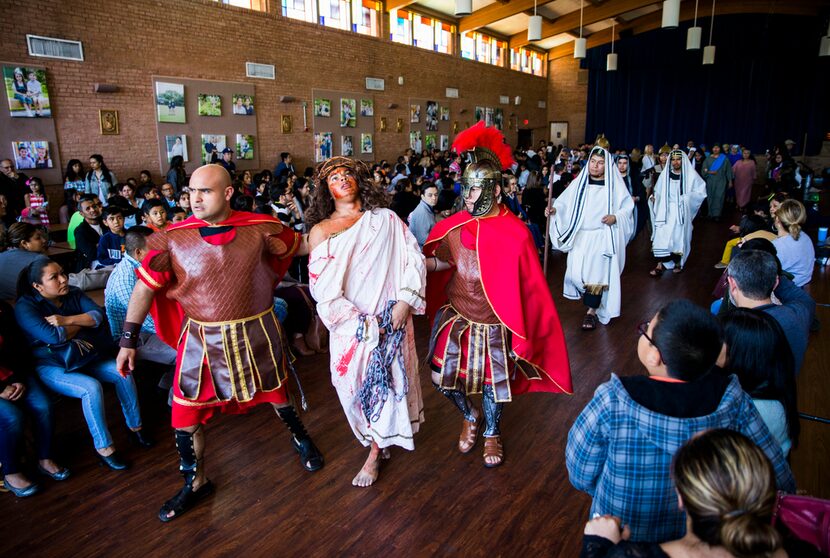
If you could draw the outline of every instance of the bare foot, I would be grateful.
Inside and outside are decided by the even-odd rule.
[[[378,478],[380,463],[382,456],[380,448],[373,442],[369,455],[362,468],[354,478],[352,482],[353,486],[362,487],[367,487],[372,485]],[[388,455],[388,451],[384,452]]]

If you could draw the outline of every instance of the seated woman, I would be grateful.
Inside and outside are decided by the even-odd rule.
[[[699,557],[768,556],[777,558],[786,556],[781,536],[770,523],[776,503],[776,489],[773,468],[765,453],[745,436],[732,430],[714,429],[693,437],[678,450],[673,460],[673,476],[677,491],[679,508],[686,511],[686,534],[683,538],[663,543],[627,542],[629,529],[620,524],[619,518],[608,516],[594,518],[585,525],[581,558],[620,557],[650,557],[654,558]]]
[[[14,312],[33,353],[35,370],[38,377],[49,389],[66,396],[81,399],[83,411],[99,458],[105,465],[114,470],[126,469],[127,465],[116,452],[106,421],[102,381],[114,384],[132,439],[145,448],[153,444],[143,433],[136,387],[132,376],[122,376],[116,369],[115,359],[111,357],[112,340],[104,311],[79,289],[69,286],[67,277],[60,265],[48,259],[40,259],[31,263],[21,272],[18,284],[18,297]],[[92,359],[88,362],[75,360],[77,355],[66,357],[68,341],[82,341],[93,346]]]
[[[806,220],[806,210],[801,202],[791,199],[783,202],[775,213],[775,221],[778,237],[772,241],[777,251],[778,258],[784,271],[790,272],[794,276],[793,281],[798,287],[802,287],[810,282],[815,264],[815,247],[810,237],[802,231],[802,226]]]
[[[52,422],[50,402],[43,388],[31,373],[31,357],[25,349],[26,344],[15,320],[13,308],[8,304],[0,300],[0,462],[3,468],[3,486],[19,498],[31,496],[39,492],[39,486],[27,478],[20,470],[19,453],[24,423],[24,414],[28,414],[33,421],[39,472],[61,482],[70,476],[69,470],[58,465],[52,458]]]
[[[45,232],[31,223],[19,222],[11,225],[7,231],[6,240],[8,248],[5,252],[0,253],[0,300],[14,300],[16,296],[17,281],[20,271],[33,261],[39,259],[46,259],[46,253],[48,242]]]
[[[776,320],[766,312],[744,308],[736,308],[721,316],[726,351],[719,363],[726,372],[737,376],[744,391],[752,397],[754,404],[766,425],[779,444],[785,457],[797,442],[800,429],[797,406],[797,396],[793,355],[783,330]]]

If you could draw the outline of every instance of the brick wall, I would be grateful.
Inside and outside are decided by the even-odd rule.
[[[37,18],[4,18],[0,25],[0,51],[4,62],[46,66],[61,159],[82,158],[100,152],[121,181],[147,167],[156,175],[167,165],[159,162],[152,75],[249,82],[255,85],[259,150],[262,167],[274,168],[280,151],[292,151],[298,169],[313,164],[313,131],[302,132],[302,101],[309,102],[309,125],[311,121],[312,87],[371,94],[375,101],[375,158],[394,158],[408,147],[408,98],[433,98],[451,106],[451,121],[458,120],[461,128],[473,122],[475,105],[498,107],[499,95],[522,96],[521,106],[502,106],[506,115],[515,114],[513,130],[505,130],[509,142],[516,143],[515,121],[529,120],[528,128],[546,128],[546,110],[537,108],[538,101],[548,98],[548,80],[509,70],[373,38],[279,17],[279,2],[269,2],[271,14],[224,6],[208,0],[133,0],[127,2],[100,0],[39,0]],[[26,33],[83,41],[85,61],[81,63],[27,56]],[[118,109],[121,135],[105,136],[99,134],[98,109]],[[276,81],[245,78],[245,61],[276,65]],[[364,78],[368,76],[385,78],[385,92],[366,92]],[[94,83],[117,84],[119,91],[113,94],[92,93]],[[293,116],[294,132],[280,134],[280,118],[284,113]],[[9,0],[7,13],[23,12],[31,5],[23,0]],[[459,87],[460,99],[445,99],[445,87]],[[404,133],[395,133],[395,120],[405,118]],[[388,132],[378,131],[381,116],[388,118]],[[294,103],[280,103],[279,96],[295,97]],[[189,138],[190,157],[194,157],[196,142]],[[0,146],[0,157],[12,148]],[[404,85],[398,85],[398,76],[404,76]]]
[[[553,60],[549,63],[548,74],[547,111],[549,121],[568,121],[569,144],[573,146],[586,141],[585,134],[587,110],[587,79],[583,85],[579,85],[579,60],[569,57],[564,57]]]

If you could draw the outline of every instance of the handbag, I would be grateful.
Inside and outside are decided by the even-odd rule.
[[[65,343],[54,345],[48,345],[48,349],[55,359],[64,364],[66,372],[72,372],[86,366],[91,363],[98,357],[98,353],[95,347],[89,340],[75,338]]]
[[[308,306],[312,316],[309,326],[304,335],[304,339],[307,346],[312,350],[318,353],[323,353],[328,352],[329,340],[329,332],[322,320],[317,313],[316,306],[311,300],[306,292],[306,288],[298,285],[297,288],[302,295]]]
[[[830,500],[826,500],[804,496],[787,494],[779,491],[772,521],[773,527],[779,522],[795,537],[814,546],[825,556],[830,556]]]

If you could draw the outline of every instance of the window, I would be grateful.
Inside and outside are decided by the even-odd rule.
[[[504,54],[506,47],[506,42],[485,34],[477,32],[466,32],[461,37],[461,50],[462,57],[468,59],[499,66],[504,66]]]
[[[436,19],[413,12],[404,10],[392,10],[390,14],[390,39],[394,42],[416,46],[428,50],[449,54],[453,52],[452,40],[455,26]]]
[[[412,24],[411,20],[413,14],[405,10],[393,10],[389,12],[390,18],[390,38],[393,42],[412,45]]]
[[[354,0],[353,5],[352,20],[353,18],[352,30],[358,33],[377,37],[379,34],[379,18],[382,7],[380,2],[365,0]]]
[[[259,11],[266,11],[265,0],[215,0],[221,3],[236,7],[244,8]]]
[[[544,70],[546,55],[532,50],[527,49],[522,47],[518,49],[511,49],[510,57],[511,59],[511,69],[538,76],[544,76]]]
[[[435,42],[434,23],[432,19],[427,17],[416,14],[413,14],[413,28],[414,46],[429,50],[434,50]]]
[[[346,30],[351,30],[351,25],[350,2],[347,0],[318,0],[319,20],[319,24],[326,26]]]
[[[281,0],[282,4],[282,14],[283,16],[308,22],[317,22],[315,14],[316,8],[316,0]]]

